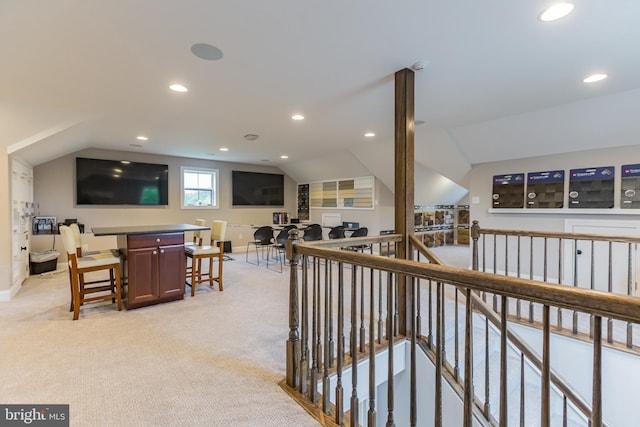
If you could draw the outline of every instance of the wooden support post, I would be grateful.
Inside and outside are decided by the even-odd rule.
[[[414,172],[415,167],[414,154],[414,72],[406,68],[395,73],[395,211],[395,232],[403,235],[403,241],[398,246],[397,258],[412,259],[408,236],[414,232]],[[410,294],[411,284],[410,279],[405,276],[399,276],[398,298],[399,320],[398,329],[401,335],[410,335],[412,322],[409,318],[411,311],[412,298]]]

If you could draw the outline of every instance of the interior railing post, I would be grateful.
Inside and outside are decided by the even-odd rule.
[[[579,253],[577,244],[578,240],[574,238],[574,253],[573,257],[574,261],[574,287],[578,287],[578,262],[577,257]],[[577,335],[578,327],[578,316],[575,310],[572,313],[572,332]],[[592,248],[591,252],[592,256],[592,263],[591,265],[592,277],[594,277],[593,272],[593,265],[594,267],[593,258],[594,250],[592,241]]]
[[[357,384],[358,374],[357,370],[358,354],[358,349],[357,342],[358,336],[357,329],[357,266],[352,264],[351,293],[351,340],[350,344],[352,380],[352,390],[350,404],[350,426],[359,426],[359,400],[357,392]]]
[[[318,397],[317,388],[318,360],[318,354],[319,348],[317,339],[318,335],[318,327],[319,297],[316,280],[315,271],[315,262],[312,271],[312,312],[311,345],[311,357],[312,361],[311,365],[309,394],[308,395],[311,402],[317,403]],[[308,274],[308,257],[304,255],[302,264],[303,266],[303,273],[306,277]]]
[[[433,320],[432,322],[433,316],[433,297],[432,282],[429,278],[428,293],[428,332],[427,341],[429,348],[433,348]]]
[[[592,402],[592,410],[590,423],[591,427],[602,427],[602,391],[601,387],[602,365],[602,327],[601,323],[602,319],[600,316],[595,316],[594,323],[594,331],[593,344],[594,348],[593,365]]]
[[[383,320],[383,313],[382,309],[383,305],[383,291],[382,293],[383,285],[383,281],[382,270],[379,270],[378,273],[378,328],[378,343],[382,345],[383,333],[383,327],[384,329]]]
[[[473,220],[472,225],[470,229],[470,235],[472,243],[472,268],[474,271],[478,271],[479,252],[478,247],[478,241],[480,234],[480,228],[478,220]]]
[[[633,282],[633,264],[632,243],[628,243],[628,257],[627,280],[627,295],[632,297],[633,288],[632,290]],[[627,322],[627,326],[626,330],[627,334],[626,344],[628,348],[633,348],[633,327],[631,322]]]
[[[410,297],[412,302],[410,311],[411,323],[411,342],[410,365],[410,426],[415,427],[417,424],[417,382],[416,375],[417,371],[416,362],[416,335],[417,337],[416,328],[416,283],[417,279],[414,277],[411,278],[411,295]]]
[[[613,253],[612,246],[613,242],[609,240],[608,251],[608,290],[609,294],[613,293]],[[607,317],[607,341],[609,344],[613,343],[613,320],[611,317]]]
[[[377,425],[376,420],[376,395],[375,372],[375,322],[373,321],[375,312],[375,303],[374,292],[375,288],[374,277],[374,270],[371,268],[370,279],[370,305],[369,309],[370,313],[369,332],[369,407],[367,419],[367,426],[375,427]]]
[[[550,346],[550,321],[549,306],[545,304],[543,307],[543,353],[541,373],[541,401],[540,405],[541,409],[541,427],[550,427]]]
[[[459,382],[459,320],[459,316],[458,311],[459,305],[458,297],[459,292],[457,287],[454,287],[455,298],[454,301],[454,377],[456,382]]]
[[[324,320],[323,337],[324,359],[323,368],[324,366],[323,379],[323,410],[325,414],[330,414],[330,386],[329,369],[333,356],[329,344],[329,325],[330,321],[329,312],[329,282],[327,270],[328,270],[328,263],[325,262],[324,268],[325,272],[324,279]]]
[[[325,274],[328,279],[329,286],[328,290],[329,308],[328,306],[329,312],[328,314],[329,318],[329,325],[328,323],[329,331],[329,340],[328,344],[330,357],[329,361],[329,366],[331,369],[334,365],[335,346],[333,330],[333,283],[332,262],[328,260],[325,260]]]
[[[361,306],[360,315],[360,340],[359,338],[360,346],[359,351],[363,353],[365,352],[366,337],[365,320],[365,313],[364,278],[364,266],[360,270],[360,308]],[[354,270],[356,268],[354,265]]]
[[[497,235],[496,233],[493,237],[493,274],[497,274]],[[497,312],[498,309],[497,304],[497,294],[493,293],[492,297],[493,307],[494,312]]]
[[[534,269],[533,251],[534,247],[534,239],[532,235],[530,238],[530,245],[529,268],[529,279],[533,281]],[[533,323],[534,319],[534,311],[533,302],[530,301],[529,304],[529,319],[528,319],[530,323]]]
[[[417,337],[422,337],[421,328],[422,321],[421,316],[421,279],[417,279],[417,285],[416,292],[417,290],[416,299],[417,308],[416,321],[416,333]]]
[[[443,284],[440,282],[436,282],[436,318],[435,371],[435,388],[434,392],[435,396],[434,409],[434,426],[438,427],[442,425],[442,370],[443,362],[442,345],[444,340],[443,335],[444,326],[442,318],[443,305],[442,290]]]
[[[339,263],[338,268],[338,306],[337,321],[338,335],[337,344],[338,348],[337,353],[336,381],[335,398],[335,423],[342,426],[344,417],[344,392],[342,383],[342,379],[344,355],[344,294],[343,267],[342,263]]]
[[[322,372],[323,358],[322,331],[322,325],[321,294],[321,280],[319,259],[312,257],[313,267],[313,272],[316,290],[317,299],[316,322],[317,329],[316,330],[316,342],[317,372],[319,377]]]
[[[388,344],[387,389],[388,399],[387,406],[388,410],[386,427],[395,427],[394,416],[394,389],[395,391],[394,380],[393,358],[394,354],[394,315],[392,312],[394,304],[394,275],[389,272],[387,278],[387,336]]]
[[[309,351],[308,342],[308,278],[305,263],[303,270],[302,278],[301,297],[302,302],[301,307],[302,326],[301,327],[301,356],[299,386],[299,392],[304,395],[307,394],[307,388],[308,386],[307,381],[309,377],[309,360],[308,353]],[[297,277],[298,274],[297,268],[294,270]]]
[[[508,301],[507,297],[503,295],[501,298],[502,309],[501,318],[501,331],[500,354],[500,426],[507,426],[508,419],[507,414],[508,414],[507,399],[507,347],[507,305]]]
[[[525,362],[524,353],[521,353],[520,362],[520,427],[525,427],[525,397]]]
[[[472,427],[472,414],[474,394],[473,387],[473,326],[472,317],[473,313],[472,300],[472,290],[468,287],[465,292],[465,339],[464,376],[464,402],[463,427]]]
[[[595,289],[595,242],[591,240],[590,270],[590,289],[593,290]],[[593,328],[594,316],[592,313],[590,316],[589,333],[589,337],[593,339]]]
[[[562,284],[562,238],[559,238],[558,243],[558,284]],[[559,306],[557,312],[557,324],[558,330],[563,330],[563,317],[562,310]]]
[[[517,237],[517,277],[520,278],[521,276],[521,237],[519,234]],[[518,298],[516,301],[516,316],[519,321],[521,318],[521,300]]]
[[[485,353],[484,357],[485,375],[484,381],[485,380],[484,386],[485,390],[484,401],[484,414],[487,419],[491,418],[490,417],[490,377],[490,369],[489,346],[489,320],[485,315]]]
[[[287,257],[290,262],[289,313],[289,334],[286,347],[286,382],[288,386],[297,389],[300,376],[300,351],[299,318],[298,281],[297,268],[299,255],[294,254],[294,244],[299,242],[297,230],[293,230],[287,241]]]

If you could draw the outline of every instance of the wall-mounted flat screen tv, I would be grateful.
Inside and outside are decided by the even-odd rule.
[[[280,174],[261,173],[238,171],[232,171],[232,206],[284,206],[284,175]]]
[[[168,165],[84,158],[77,157],[76,162],[76,205],[168,205]]]

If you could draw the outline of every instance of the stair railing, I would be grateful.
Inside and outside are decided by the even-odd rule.
[[[426,380],[417,377],[415,365],[416,348],[431,340],[435,349],[436,361],[435,401],[429,409],[435,425],[471,425],[472,420],[491,419],[484,416],[489,400],[478,403],[473,393],[473,370],[474,352],[481,348],[473,326],[477,310],[473,293],[485,293],[499,295],[504,308],[512,298],[543,306],[543,351],[540,368],[541,373],[539,425],[549,426],[551,421],[551,387],[549,307],[579,311],[594,317],[592,409],[587,422],[593,426],[602,426],[601,356],[602,342],[598,327],[603,317],[634,323],[640,322],[640,300],[631,297],[495,274],[461,269],[382,256],[384,246],[393,247],[401,242],[402,235],[389,235],[352,239],[358,242],[377,245],[377,255],[366,254],[330,247],[352,242],[340,241],[300,243],[296,230],[292,230],[287,246],[287,255],[290,265],[290,302],[286,384],[317,406],[324,414],[332,414],[337,425],[366,425],[358,412],[361,402],[368,403],[367,425],[374,425],[380,407],[386,411],[386,426],[395,425],[395,419],[406,417],[406,425],[417,425],[425,415],[423,402],[418,408],[415,384]],[[442,378],[449,374],[441,368],[446,364],[445,305],[452,299],[444,297],[447,292],[457,302],[460,294],[464,305],[464,357],[462,367],[455,363],[462,376],[464,409],[459,422],[445,421],[453,415],[442,413]],[[398,339],[410,340],[411,344],[411,394],[409,407],[397,405],[394,398],[394,347]],[[507,425],[509,414],[506,396],[507,373],[504,368],[507,352],[506,310],[502,310],[500,331],[500,366],[499,398],[500,414],[496,423]],[[418,301],[429,300],[429,308],[434,294],[436,303],[435,330],[425,338],[419,326],[423,320]],[[407,336],[398,336],[397,329],[401,278],[407,278]],[[377,401],[372,380],[380,376],[382,371],[387,377],[387,403]],[[363,360],[368,360],[368,395],[363,395],[357,371]],[[376,366],[374,356],[381,347],[386,347],[388,366]],[[420,281],[435,287],[435,293],[420,294]],[[349,306],[350,310],[346,317],[343,309]],[[344,395],[350,391],[348,405]],[[336,351],[331,343],[335,341],[338,345]],[[350,370],[351,378],[343,376]]]

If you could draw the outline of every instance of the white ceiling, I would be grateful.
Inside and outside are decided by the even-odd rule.
[[[448,0],[372,1],[199,0],[0,0],[0,142],[33,166],[87,146],[278,166],[286,171],[289,164],[347,151],[356,155],[393,143],[394,73],[421,60],[429,65],[415,76],[415,118],[425,123],[416,127],[416,162],[459,182],[472,164],[595,148],[637,144],[640,122],[635,116],[640,109],[640,0],[575,0],[575,11],[560,22],[543,23],[536,18],[552,0]],[[219,61],[204,61],[189,52],[194,43],[210,43],[225,53]],[[588,86],[581,79],[596,70],[610,74],[608,80]],[[185,95],[169,91],[168,85],[177,81],[191,88]],[[132,147],[140,133],[150,137],[143,147]],[[295,123],[289,117],[300,111],[307,119]],[[250,132],[261,136],[253,143],[242,138]],[[363,136],[367,130],[377,133],[372,142]]]

